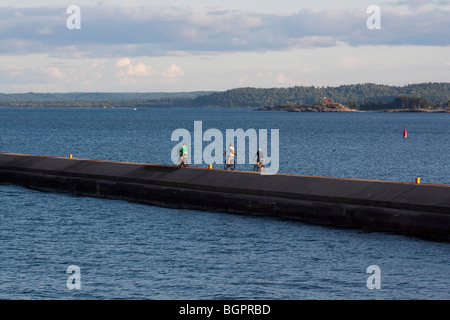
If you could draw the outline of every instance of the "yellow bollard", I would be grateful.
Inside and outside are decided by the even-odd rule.
[[[416,177],[415,182],[417,183],[415,184],[420,184],[420,177]]]
[[[72,159],[72,154],[69,154],[69,159]]]
[[[210,169],[212,169],[212,164],[209,164],[208,167]]]

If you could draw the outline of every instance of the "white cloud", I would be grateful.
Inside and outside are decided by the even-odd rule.
[[[62,71],[61,73],[61,70],[55,67],[48,67],[47,69],[48,73],[50,76],[55,78],[60,79],[64,78],[64,75]]]
[[[277,9],[260,13],[257,0],[252,0],[255,6],[226,2],[219,8],[197,1],[181,6],[181,0],[177,0],[177,5],[150,6],[144,0],[134,7],[129,1],[121,6],[118,1],[103,1],[103,5],[82,2],[82,29],[69,31],[66,27],[65,7],[55,1],[52,6],[34,4],[25,9],[22,1],[13,7],[0,7],[0,91],[50,91],[97,90],[101,91],[192,90],[223,90],[241,85],[267,87],[311,84],[318,85],[336,85],[344,83],[371,82],[397,84],[426,81],[448,81],[450,37],[450,25],[448,1],[413,1],[410,7],[408,1],[392,0],[381,0],[382,30],[368,30],[366,26],[368,0],[363,4],[358,0],[353,0],[353,6],[329,1],[310,3],[317,8],[307,8],[295,2],[296,8],[285,10],[282,15]]]
[[[438,7],[432,10],[412,11],[403,12],[394,7],[382,7],[382,29],[375,32],[366,28],[367,15],[365,8],[357,9],[305,9],[289,14],[260,14],[229,9],[163,6],[117,7],[103,5],[82,8],[83,29],[69,31],[64,24],[66,17],[60,7],[48,7],[20,8],[0,7],[1,26],[0,31],[0,53],[24,54],[40,52],[67,58],[68,54],[94,58],[103,57],[164,56],[178,52],[193,54],[205,53],[279,51],[297,48],[316,48],[336,46],[340,43],[346,43],[352,46],[369,45],[426,45],[445,46],[450,45],[450,22],[447,11]]]
[[[139,62],[135,64],[133,64],[129,58],[124,57],[120,59],[116,62],[116,66],[120,68],[126,68],[125,70],[121,69],[117,75],[122,76],[126,74],[128,76],[134,76],[149,77],[155,74],[155,73],[150,65],[147,65],[141,62]]]
[[[22,65],[14,65],[5,66],[0,68],[0,83],[10,85],[38,83],[45,85],[53,83],[63,84],[78,79],[79,75],[83,74],[85,70],[76,70],[75,68],[54,66],[34,65],[26,65],[25,63]]]
[[[128,58],[123,58],[119,59],[116,63],[116,66],[120,67],[124,67],[130,65],[131,63],[130,59]]]
[[[162,72],[162,76],[166,78],[175,79],[184,76],[184,72],[178,65],[172,64],[166,70]]]
[[[133,63],[130,58],[124,57],[118,60],[117,60],[115,65],[120,68],[117,74],[120,77],[158,77],[168,79],[177,79],[184,76],[184,72],[181,67],[175,64],[172,64],[167,68],[161,71],[155,70],[149,65],[142,62]]]
[[[134,65],[129,65],[127,68],[127,74],[130,76],[141,76],[148,77],[152,75],[153,74],[151,66],[148,66],[141,62]]]

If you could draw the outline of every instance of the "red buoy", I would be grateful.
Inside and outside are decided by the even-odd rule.
[[[403,134],[404,138],[407,138],[407,131],[405,128]]]

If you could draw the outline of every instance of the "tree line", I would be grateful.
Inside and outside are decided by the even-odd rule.
[[[370,84],[345,85],[337,87],[301,87],[279,88],[240,88],[199,96],[194,99],[194,103],[199,106],[253,107],[263,107],[280,105],[285,104],[314,104],[326,97],[334,99],[335,102],[354,108],[362,108],[369,109],[372,103],[378,104],[379,108],[383,103],[387,108],[396,98],[403,97],[412,97],[426,100],[426,102],[434,107],[446,105],[450,100],[450,83],[424,83],[422,84],[414,84],[401,87],[384,85]]]
[[[361,110],[386,110],[390,109],[401,110],[408,110],[431,109],[450,109],[450,100],[445,103],[433,103],[423,98],[406,96],[398,96],[394,100],[390,102],[376,101],[378,102],[370,101],[366,101],[361,104],[359,108]]]
[[[13,94],[0,94],[0,107],[86,107],[90,108],[113,107],[121,108],[126,107],[142,108],[159,107],[169,108],[186,107],[256,108],[289,104],[313,104],[326,97],[351,108],[366,110],[371,110],[432,107],[433,108],[449,108],[450,102],[450,83],[431,83],[411,84],[403,86],[392,86],[368,83],[364,84],[344,85],[336,87],[299,86],[286,88],[257,88],[247,87],[215,92],[157,93],[35,93]]]

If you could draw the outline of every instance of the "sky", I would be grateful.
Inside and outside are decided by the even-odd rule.
[[[337,86],[360,83],[372,83],[401,86],[414,83],[431,82],[450,82],[450,0],[346,0],[340,1],[320,0],[312,1],[290,0],[174,0],[170,1],[156,0],[105,0],[101,1],[83,0],[0,0],[0,93],[42,92],[176,92],[226,90],[241,87]],[[71,10],[73,5],[77,6],[80,12]]]

